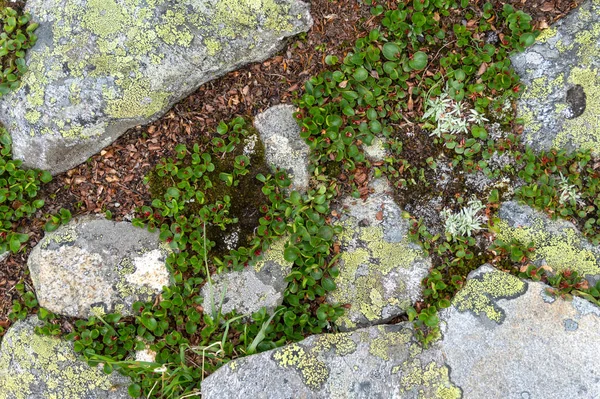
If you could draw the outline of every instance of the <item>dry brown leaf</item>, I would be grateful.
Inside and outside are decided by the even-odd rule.
[[[555,5],[554,2],[546,2],[542,4],[540,8],[541,11],[546,12],[552,11],[555,9]]]

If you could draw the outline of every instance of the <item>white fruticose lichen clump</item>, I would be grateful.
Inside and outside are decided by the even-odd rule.
[[[463,208],[458,213],[453,213],[448,210],[441,211],[442,217],[446,219],[445,224],[445,231],[452,236],[470,236],[474,232],[482,229],[482,225],[485,221],[485,216],[479,212],[486,207],[477,199],[474,198],[468,202],[468,206]]]
[[[426,110],[423,116],[423,121],[433,117],[437,125],[430,135],[440,137],[445,133],[454,134],[463,133],[467,133],[470,124],[481,125],[488,121],[484,116],[474,109],[469,109],[468,114],[464,110],[464,104],[460,101],[452,100],[447,93],[448,87],[445,92],[441,94],[433,100],[429,98],[426,103]]]

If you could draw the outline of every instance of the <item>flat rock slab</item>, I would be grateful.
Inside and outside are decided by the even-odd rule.
[[[363,329],[350,333],[328,334],[313,336],[301,342],[260,354],[232,361],[204,380],[202,387],[203,399],[240,398],[266,399],[319,398],[337,399],[348,398],[415,398],[419,397],[452,399],[460,397],[460,390],[450,381],[450,371],[442,362],[441,353],[434,351],[423,351],[414,338],[410,324],[406,323],[393,326],[380,326]]]
[[[288,284],[284,280],[291,270],[293,264],[284,260],[283,253],[286,239],[282,238],[275,242],[265,253],[262,258],[241,272],[233,271],[213,276],[212,292],[209,283],[205,284],[201,291],[204,307],[209,312],[214,305],[217,309],[221,306],[221,313],[226,314],[234,310],[239,314],[250,315],[264,307],[271,312],[283,302],[283,294]]]
[[[303,192],[307,190],[309,182],[308,163],[309,147],[300,136],[301,131],[299,125],[294,117],[295,107],[291,105],[278,105],[268,109],[262,113],[257,115],[255,119],[254,124],[260,135],[265,147],[265,156],[266,162],[279,168],[288,171],[292,182],[291,189]]]
[[[518,103],[518,116],[524,119],[524,136],[526,143],[538,150],[547,150],[553,147],[572,150],[579,149],[589,149],[596,154],[600,154],[600,70],[600,5],[597,1],[587,0],[578,8],[550,28],[543,31],[537,39],[536,43],[525,51],[512,57],[512,64],[526,87]]]
[[[16,322],[7,332],[3,338],[0,350],[0,399],[42,399],[58,398],[81,399],[125,399],[130,397],[127,392],[127,388],[131,381],[117,373],[106,375],[101,367],[95,368],[89,367],[85,361],[78,359],[71,342],[61,340],[57,338],[35,335],[34,328],[42,323],[34,315],[23,321]]]
[[[28,0],[27,9],[40,26],[36,33],[40,39],[27,56],[29,71],[23,76],[21,89],[0,99],[0,119],[13,137],[13,156],[24,161],[25,166],[49,170],[55,174],[74,167],[115,140],[129,128],[155,120],[176,103],[204,83],[251,62],[262,61],[283,47],[285,38],[308,30],[312,24],[308,4],[296,0]]]
[[[32,251],[28,260],[28,265],[40,305],[57,314],[83,318],[96,314],[118,312],[125,315],[131,314],[131,307],[134,301],[148,301],[161,292],[163,287],[170,285],[170,277],[166,267],[166,258],[171,250],[159,241],[158,232],[152,233],[126,222],[117,222],[89,217],[76,219],[45,236]]]
[[[382,324],[397,316],[404,314],[407,308],[421,297],[421,281],[426,276],[432,261],[424,256],[418,244],[408,242],[409,222],[402,218],[402,211],[386,191],[387,182],[381,179],[375,183],[376,193],[369,196],[367,200],[348,198],[344,200],[345,213],[340,222],[345,230],[339,238],[341,245],[341,255],[339,263],[340,274],[335,280],[337,289],[329,294],[327,300],[332,303],[349,304],[350,308],[345,316],[341,317],[337,322],[340,328],[345,331],[375,324]]]
[[[553,399],[576,398],[600,398],[600,370],[596,367],[600,349],[600,309],[585,300],[576,297],[571,301],[549,297],[546,293],[547,286],[541,283],[522,281],[515,277],[496,270],[490,266],[484,266],[471,274],[465,287],[453,301],[453,305],[441,315],[444,338],[440,345],[453,382],[461,388],[464,398],[538,398]]]
[[[546,293],[547,286],[541,283],[526,282],[486,265],[470,274],[465,286],[454,299],[452,306],[440,314],[443,338],[424,350],[415,340],[410,322],[390,326],[377,326],[346,333],[312,336],[298,343],[231,362],[218,370],[202,382],[203,398],[252,398],[263,399],[314,398],[405,398],[476,399],[537,398],[552,399],[600,397],[600,372],[596,367],[600,344],[600,308],[580,298],[567,301],[550,297]]]
[[[535,249],[531,258],[535,265],[549,268],[555,272],[567,270],[575,271],[584,276],[594,283],[600,279],[600,248],[591,244],[579,231],[575,225],[563,219],[553,220],[548,216],[525,205],[521,205],[514,201],[502,203],[498,214],[500,221],[496,225],[497,237],[507,243],[514,239],[525,245],[532,243]]]

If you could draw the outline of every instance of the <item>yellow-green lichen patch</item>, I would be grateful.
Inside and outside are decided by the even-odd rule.
[[[96,390],[114,390],[115,388],[109,376],[105,375],[101,369],[95,369],[78,360],[70,344],[52,337],[34,335],[32,328],[24,328],[17,324],[4,337],[3,350],[0,354],[0,399],[10,398],[19,399],[24,399],[37,392],[32,390],[38,387],[44,390],[47,398],[77,398],[90,397],[90,393]]]
[[[503,322],[505,314],[502,308],[497,305],[496,301],[500,299],[507,299],[514,298],[525,293],[527,286],[525,283],[516,277],[506,273],[498,271],[487,272],[481,276],[470,279],[462,290],[457,293],[453,301],[454,306],[461,312],[470,311],[478,315],[485,314],[489,320],[493,321],[499,324]]]
[[[119,118],[126,119],[130,118],[149,117],[161,111],[165,106],[170,95],[168,92],[152,90],[150,80],[141,77],[136,79],[125,79],[121,87],[123,91],[122,95],[116,98],[109,98],[107,104],[107,114],[115,118]]]
[[[440,365],[434,362],[430,362],[423,368],[421,364],[421,360],[416,359],[405,361],[397,370],[400,374],[401,387],[400,395],[410,391],[418,391],[418,398],[439,399],[458,399],[462,397],[462,392],[450,379],[448,366]]]
[[[47,249],[50,244],[56,244],[60,245],[75,242],[78,238],[78,234],[73,227],[64,227],[64,228],[45,237],[42,242],[41,247],[43,249]]]
[[[101,37],[107,37],[119,33],[128,21],[128,17],[124,12],[124,8],[114,0],[88,0],[87,5],[87,11],[83,14],[82,23],[84,27],[88,29],[93,33]]]
[[[396,243],[387,242],[384,237],[383,227],[379,226],[366,227],[357,229],[347,222],[343,225],[345,233],[340,237],[343,248],[340,265],[340,273],[335,281],[338,288],[329,295],[332,302],[352,305],[348,315],[340,318],[335,322],[348,328],[355,327],[357,319],[365,319],[369,321],[375,321],[384,317],[383,313],[386,307],[396,307],[402,309],[410,306],[410,301],[407,297],[405,284],[400,277],[396,278],[391,283],[389,275],[399,269],[408,269],[423,255],[420,251],[411,247],[406,240]]]
[[[295,369],[300,375],[305,385],[311,389],[316,390],[320,388],[326,382],[329,377],[329,370],[325,364],[319,360],[313,355],[297,344],[291,344],[276,351],[273,355],[274,360],[280,367]]]
[[[378,326],[378,337],[372,339],[368,338],[365,340],[370,341],[369,346],[369,353],[374,356],[386,361],[390,360],[390,353],[397,350],[396,346],[406,346],[411,341],[412,333],[409,329],[398,331],[387,331],[385,326]]]
[[[204,43],[207,49],[207,52],[209,56],[213,56],[217,54],[217,52],[221,50],[222,49],[221,44],[220,42],[211,38],[206,38],[208,39],[205,39]]]
[[[355,352],[357,348],[357,344],[351,339],[352,333],[338,333],[336,334],[326,334],[319,337],[313,347],[312,352],[325,352],[333,348],[337,356],[345,356]]]
[[[586,95],[586,102],[583,114],[573,119],[568,119],[564,121],[562,128],[554,140],[553,145],[558,148],[563,148],[566,144],[571,143],[584,150],[590,150],[596,154],[600,153],[600,82],[597,69],[591,69],[573,68],[567,81],[573,85],[580,85],[583,89]],[[600,56],[598,52],[595,57]]]
[[[553,27],[545,29],[544,29],[537,38],[536,41],[539,43],[545,43],[549,39],[556,36],[557,32],[557,29]]]
[[[259,17],[265,18],[264,26],[268,29],[278,32],[290,30],[292,27],[289,15],[289,7],[279,4],[273,0],[219,0],[216,5],[212,23],[216,30],[221,35],[233,38],[239,36],[247,36],[248,28],[255,29],[258,25],[259,21]]]
[[[156,28],[156,33],[165,43],[173,45],[176,44],[180,46],[187,47],[190,45],[194,37],[186,24],[187,21],[184,12],[175,12],[169,9],[163,16],[161,23]]]
[[[509,243],[514,238],[525,246],[532,242],[535,249],[531,257],[532,262],[542,262],[556,272],[567,270],[575,271],[582,275],[600,275],[600,266],[597,256],[590,250],[584,248],[585,241],[574,228],[563,229],[561,234],[551,234],[546,225],[541,219],[537,219],[530,226],[512,227],[504,220],[499,221],[497,225],[497,238]]]
[[[268,263],[273,263],[280,266],[282,271],[286,274],[291,270],[292,263],[285,260],[283,256],[286,242],[288,241],[286,237],[283,237],[274,242],[270,247],[265,253],[263,257],[255,263],[254,268],[256,272],[260,272]]]

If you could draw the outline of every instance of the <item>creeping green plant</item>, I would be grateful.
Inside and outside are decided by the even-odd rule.
[[[0,35],[0,97],[19,87],[21,76],[28,70],[25,61],[25,51],[36,45],[37,37],[34,33],[39,24],[31,22],[31,16],[28,14],[21,14],[17,11],[9,7],[0,8],[0,24],[1,28]]]

